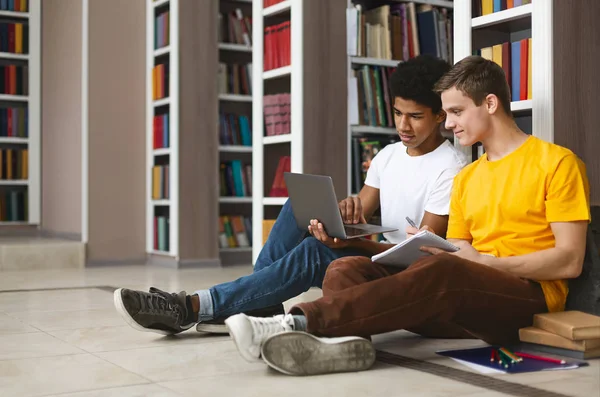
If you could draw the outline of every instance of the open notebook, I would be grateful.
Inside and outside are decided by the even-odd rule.
[[[407,267],[421,257],[431,255],[419,249],[423,246],[429,246],[439,248],[449,252],[455,252],[459,250],[456,246],[433,233],[424,230],[416,234],[412,237],[379,254],[372,256],[372,261],[379,264],[400,267]]]

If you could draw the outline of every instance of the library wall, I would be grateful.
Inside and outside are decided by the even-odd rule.
[[[101,0],[89,2],[89,238],[87,250],[88,262],[100,262],[116,260],[144,260],[145,256],[145,101],[145,76],[142,72],[145,67],[145,20],[146,6],[144,1]]]
[[[81,52],[82,2],[78,0],[46,0],[42,2],[41,61],[41,89],[42,97],[41,118],[42,131],[41,166],[41,197],[41,226],[43,230],[78,238],[81,234],[81,123],[81,76]]]

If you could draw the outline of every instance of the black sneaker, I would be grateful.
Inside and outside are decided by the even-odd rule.
[[[221,318],[199,322],[196,327],[196,331],[200,332],[220,334],[228,334],[229,332],[225,324],[226,316]],[[272,317],[278,315],[285,314],[283,304],[279,304],[264,308],[248,311],[243,313],[252,317]]]
[[[182,290],[179,294],[173,293],[168,293],[152,287],[149,292],[137,291],[121,288],[114,291],[114,303],[117,310],[128,324],[137,330],[158,333],[164,335],[172,335],[186,330],[194,326],[196,322],[191,319],[186,306],[186,292]]]

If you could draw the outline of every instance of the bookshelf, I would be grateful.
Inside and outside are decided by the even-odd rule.
[[[356,195],[362,187],[367,168],[362,165],[363,159],[372,157],[385,145],[399,141],[392,112],[393,102],[389,86],[389,78],[394,68],[401,62],[422,53],[430,54],[451,61],[452,47],[453,2],[441,0],[406,1],[400,0],[378,1],[368,0],[348,0],[346,5],[347,25],[347,43],[348,97],[347,145],[348,151],[347,177],[348,195]],[[448,139],[453,140],[452,134],[447,134]]]
[[[3,76],[0,93],[0,155],[2,159],[0,163],[0,222],[2,226],[40,225],[41,209],[41,139],[40,128],[41,110],[40,106],[41,90],[41,6],[39,0],[31,0],[26,3],[12,4],[4,1],[0,10],[0,72]]]
[[[276,176],[282,174],[283,169],[293,172],[331,175],[338,197],[345,197],[347,189],[346,160],[347,125],[343,119],[333,115],[346,114],[347,75],[345,58],[345,15],[343,11],[346,0],[286,0],[275,3],[262,0],[254,0],[253,5],[253,145],[252,164],[253,168],[252,233],[253,246],[252,259],[254,263],[262,247],[264,221],[275,220],[287,199],[284,185],[279,192],[284,197],[273,197],[271,192]],[[278,172],[279,160],[289,156],[289,162]]]
[[[532,71],[527,77],[528,97],[511,103],[511,109],[519,126],[525,131],[537,137],[569,148],[585,161],[590,182],[592,207],[600,205],[600,160],[597,155],[600,141],[596,133],[597,123],[594,116],[596,108],[594,99],[600,89],[600,78],[595,70],[600,58],[595,48],[596,37],[600,37],[600,28],[593,16],[600,14],[600,2],[593,0],[584,0],[576,2],[567,2],[559,0],[530,0],[514,1],[522,5],[507,9],[494,9],[494,3],[487,0],[455,0],[454,61],[457,62],[479,50],[484,57],[483,49],[506,43],[512,43],[525,39],[530,39],[528,59]],[[476,153],[468,148],[461,148],[474,159],[482,152]],[[511,86],[513,96],[516,91]]]

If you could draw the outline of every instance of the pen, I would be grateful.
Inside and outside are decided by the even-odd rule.
[[[418,227],[408,216],[404,219],[406,219],[410,226],[411,226],[418,229]]]

